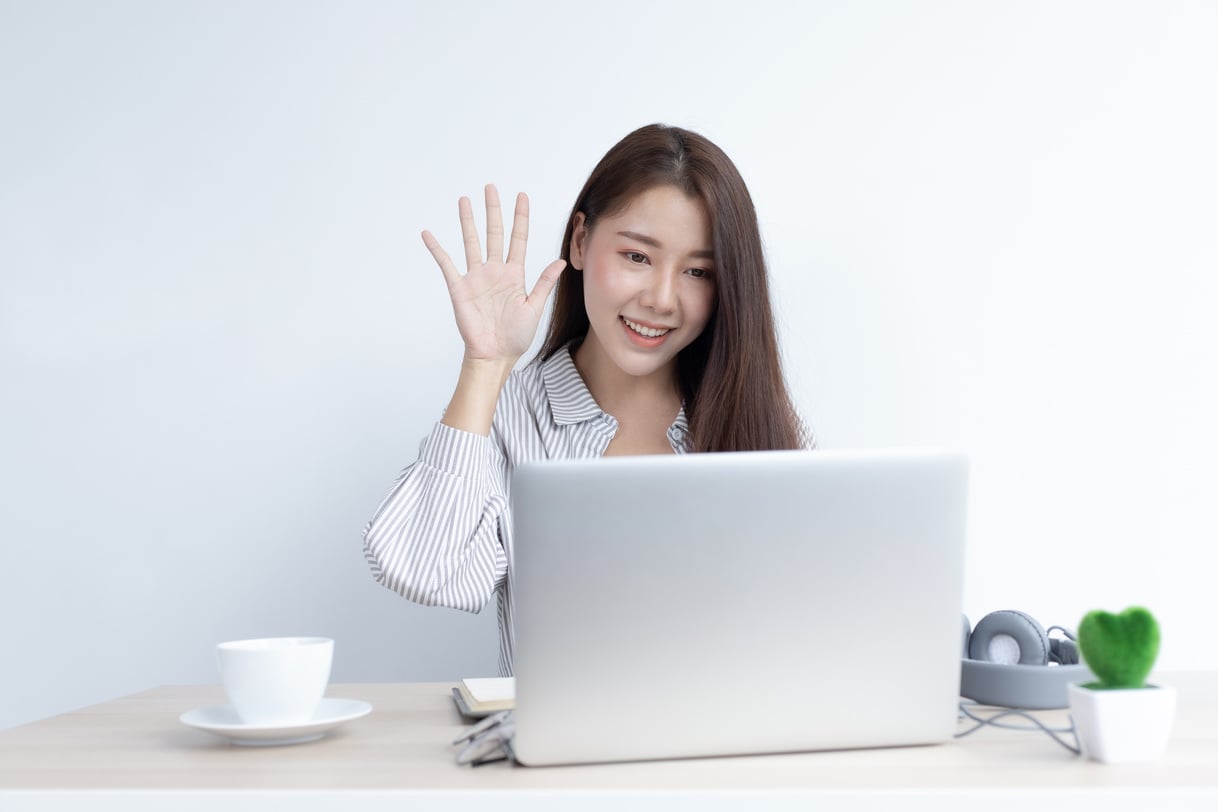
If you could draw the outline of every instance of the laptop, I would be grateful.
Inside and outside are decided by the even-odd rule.
[[[539,462],[522,465],[514,473],[511,495],[515,526],[515,757],[525,765],[551,765],[928,744],[949,740],[956,729],[968,464],[963,455],[932,450],[742,452]]]

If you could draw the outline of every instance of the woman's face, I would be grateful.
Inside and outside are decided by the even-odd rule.
[[[716,286],[709,216],[702,201],[672,186],[658,186],[640,194],[617,214],[600,218],[589,231],[582,213],[577,213],[570,254],[573,268],[583,273],[585,307],[591,324],[584,349],[633,377],[660,373],[671,375],[677,354],[699,336],[714,311]]]

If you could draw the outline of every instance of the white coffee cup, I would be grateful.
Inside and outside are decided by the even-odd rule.
[[[282,637],[232,641],[219,644],[217,650],[221,682],[236,713],[244,724],[271,726],[306,722],[312,719],[329,681],[333,652],[333,639],[317,637]]]

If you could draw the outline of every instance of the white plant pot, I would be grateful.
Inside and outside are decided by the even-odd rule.
[[[1097,761],[1108,763],[1120,763],[1152,761],[1161,757],[1169,741],[1176,705],[1175,687],[1150,685],[1137,689],[1092,690],[1073,682],[1068,688],[1069,703],[1082,754]]]

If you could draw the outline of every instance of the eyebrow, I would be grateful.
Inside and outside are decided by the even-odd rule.
[[[629,231],[618,231],[618,235],[637,241],[656,248],[662,248],[662,244],[654,238],[637,232]],[[704,259],[714,259],[713,251],[704,249],[691,252],[689,256]]]

